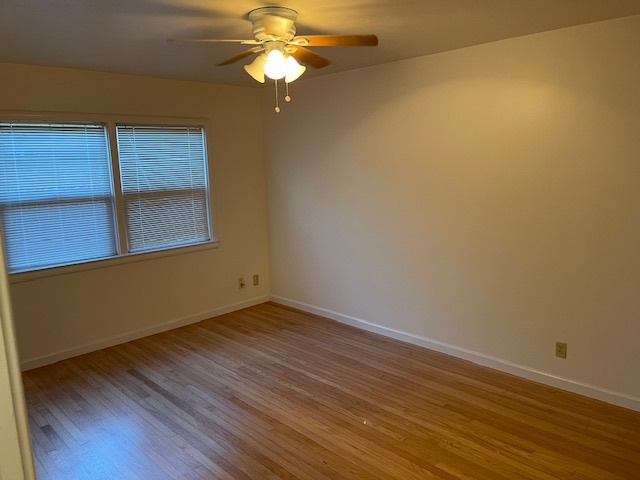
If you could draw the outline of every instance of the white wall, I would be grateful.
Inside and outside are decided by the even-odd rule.
[[[25,474],[22,463],[21,448],[18,433],[12,388],[10,378],[10,372],[7,354],[4,343],[4,331],[0,322],[0,446],[0,478],[15,479],[23,479]]]
[[[11,290],[21,359],[29,367],[116,341],[131,332],[148,332],[167,322],[205,317],[246,302],[263,301],[269,292],[265,192],[259,94],[256,90],[167,80],[55,68],[0,64],[0,110],[49,111],[207,118],[211,124],[213,187],[217,229],[221,245],[218,249],[168,257],[12,284]],[[261,274],[261,285],[256,287],[251,284],[243,291],[237,290],[237,276],[244,273],[248,278],[255,273]]]
[[[3,447],[0,451],[0,478],[11,478],[20,479],[24,477],[24,472],[21,459],[20,450],[13,400],[11,393],[11,385],[9,379],[9,372],[4,344],[0,341],[0,442]],[[0,336],[3,333],[0,328]]]
[[[555,31],[293,83],[292,102],[275,115],[271,91],[262,93],[265,123],[270,256],[272,295],[304,308],[319,308],[436,341],[459,349],[511,363],[633,397],[640,397],[640,111],[640,16]],[[568,342],[568,360],[554,358],[555,340]]]
[[[35,480],[35,472],[31,449],[27,419],[14,331],[8,283],[4,261],[0,258],[0,446],[0,479],[23,480]],[[4,255],[1,242],[0,245],[0,257]]]

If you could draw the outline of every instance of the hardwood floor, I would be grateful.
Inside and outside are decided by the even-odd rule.
[[[640,479],[640,414],[510,376],[438,353],[368,333],[292,309],[268,303],[24,373],[24,379],[37,473],[40,480],[98,479],[149,480],[176,479],[488,479]]]

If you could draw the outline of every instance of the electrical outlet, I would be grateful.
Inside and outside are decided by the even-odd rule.
[[[246,284],[243,276],[239,276],[241,277],[238,277],[238,289],[240,290],[245,288],[246,286]]]
[[[258,286],[260,282],[259,280],[259,276],[258,274],[254,274],[253,277],[253,284],[254,286]]]
[[[556,357],[566,359],[567,357],[567,343],[560,342],[556,342]]]

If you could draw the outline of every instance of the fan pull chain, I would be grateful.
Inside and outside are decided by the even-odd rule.
[[[280,112],[280,108],[278,102],[278,81],[276,80],[274,80],[275,84],[275,101],[276,105],[275,108],[275,112],[278,113]]]
[[[285,100],[286,102],[290,102],[291,101],[291,97],[289,95],[289,83],[285,81],[286,93]]]

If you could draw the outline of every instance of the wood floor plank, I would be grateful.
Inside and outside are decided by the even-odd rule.
[[[502,480],[525,479],[640,479],[640,413],[613,406],[482,367],[446,355],[366,332],[280,305],[268,303],[24,373],[24,383],[37,473],[40,480],[76,479],[185,480],[299,479],[304,480],[469,479]]]
[[[406,432],[400,432],[396,433],[391,425],[382,426],[383,421],[379,421],[377,428],[375,422],[369,420],[369,422],[364,422],[369,428],[373,428],[384,434],[393,438],[399,442],[407,450],[411,448],[410,440],[418,438],[416,435]],[[281,375],[277,372],[268,373],[275,382],[280,382],[283,387],[305,396],[307,398],[312,395],[303,389],[298,388],[296,385],[301,386],[305,384],[305,379],[300,375],[295,381],[295,386],[289,383],[285,375],[289,375],[288,379],[295,375],[290,372],[285,372]],[[324,410],[324,415],[331,416],[336,413],[350,419],[358,425],[363,424],[362,419],[354,417],[345,407],[338,405],[334,402],[322,402],[322,406],[315,406]],[[441,458],[447,456],[448,452],[442,451],[442,449],[452,451],[460,454],[460,450],[452,443],[441,441],[439,445],[435,443],[431,445],[432,454]],[[464,458],[458,457],[454,460],[458,463],[464,462]],[[495,472],[490,475],[495,479]],[[511,478],[514,472],[509,472]],[[464,452],[460,455],[466,456]],[[422,437],[423,441],[426,438]]]

